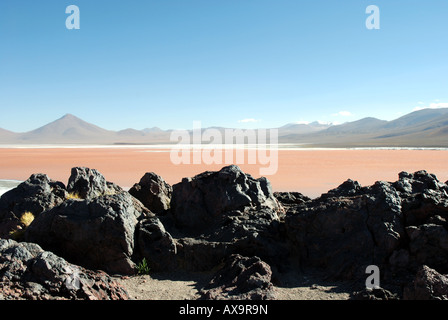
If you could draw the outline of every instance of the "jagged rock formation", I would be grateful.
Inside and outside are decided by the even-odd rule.
[[[448,186],[438,181],[436,177],[424,171],[420,171],[413,174],[403,172],[399,174],[399,180],[393,183],[380,181],[369,187],[362,187],[356,182],[350,180],[319,198],[296,206],[290,209],[285,220],[288,236],[295,245],[299,262],[302,267],[321,268],[334,277],[346,278],[361,277],[367,265],[376,264],[384,271],[395,272],[403,268],[413,270],[420,265],[426,265],[447,273],[447,248]]]
[[[122,286],[112,279],[105,272],[95,272],[69,263],[51,252],[45,251],[37,244],[0,239],[0,300],[7,299],[28,299],[32,300],[65,299],[106,300],[119,300],[128,299],[128,295]]]
[[[89,199],[105,195],[114,194],[123,190],[120,187],[113,183],[106,181],[103,175],[96,170],[97,169],[93,169],[82,167],[76,167],[71,169],[71,174],[68,181],[67,187],[67,191],[72,194],[83,199]]]
[[[29,179],[25,181],[15,188],[3,194],[0,200],[0,238],[4,238],[9,236],[10,232],[17,229],[20,224],[20,218],[25,212],[29,212],[36,216],[40,215],[41,213],[58,205],[65,201],[67,192],[63,183],[51,180],[46,174],[32,174]]]
[[[37,217],[25,232],[25,240],[39,244],[44,248],[64,257],[74,263],[93,269],[101,269],[111,273],[130,274],[134,273],[134,263],[131,259],[134,249],[134,234],[138,219],[143,213],[134,207],[132,197],[127,193],[123,192],[113,195],[109,195],[83,201],[69,200]]]
[[[274,299],[275,295],[273,291],[273,285],[271,282],[272,272],[270,266],[257,257],[248,258],[237,254],[229,256],[224,265],[216,274],[207,286],[202,290],[203,298],[213,300],[263,300]]]
[[[249,175],[245,174],[236,166],[228,166],[217,172],[206,172],[191,178],[185,179],[180,183],[173,186],[170,210],[156,217],[142,221],[138,226],[137,236],[139,243],[139,259],[146,258],[150,266],[156,271],[175,270],[179,268],[190,271],[203,271],[211,269],[226,259],[229,255],[238,253],[244,255],[251,256],[259,254],[262,258],[273,262],[277,260],[279,264],[288,254],[285,245],[275,244],[276,238],[280,236],[278,229],[280,223],[279,214],[283,213],[283,207],[273,195],[269,182],[264,178],[256,180]],[[166,193],[160,187],[161,193]]]
[[[404,291],[404,300],[448,300],[448,277],[437,272],[437,271],[426,266],[421,266],[418,270],[412,283],[407,286]]]
[[[129,191],[129,193],[139,200],[150,210],[154,213],[158,214],[162,214],[169,210],[171,201],[172,187],[167,183],[163,179],[163,178],[154,173],[150,172],[144,175],[141,179],[139,183],[135,184]]]
[[[173,186],[173,194],[171,202],[171,213],[177,226],[194,234],[204,233],[204,230],[214,228],[218,225],[222,225],[230,216],[249,214],[256,214],[265,208],[270,220],[274,220],[278,219],[277,212],[281,210],[281,206],[273,195],[269,181],[265,178],[255,179],[241,171],[239,167],[233,165],[224,168],[217,172],[205,172],[192,178],[184,178],[182,182]]]

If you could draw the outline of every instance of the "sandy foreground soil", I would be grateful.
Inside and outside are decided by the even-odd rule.
[[[137,300],[195,300],[201,298],[200,291],[211,279],[214,274],[208,273],[176,273],[172,273],[149,275],[141,275],[132,277],[116,278],[125,288],[129,295],[130,299]],[[319,279],[296,274],[293,272],[282,276],[281,284],[274,285],[275,295],[275,300],[347,300],[355,289],[349,286],[351,284],[337,282],[329,283]]]
[[[402,171],[414,172],[423,169],[435,174],[440,181],[448,181],[448,150],[308,150],[278,150],[278,171],[273,175],[265,175],[271,182],[274,191],[298,191],[310,197],[316,197],[329,190],[336,187],[349,178],[355,180],[365,186],[370,185],[379,180],[394,181],[398,180],[398,173]],[[84,166],[97,169],[105,176],[108,181],[114,182],[124,188],[132,187],[147,172],[154,172],[163,177],[169,184],[179,183],[183,177],[191,177],[201,172],[218,170],[227,164],[182,164],[176,165],[171,162],[169,150],[136,148],[123,148],[7,148],[0,149],[0,179],[25,180],[33,173],[46,173],[50,178],[67,183],[71,167]],[[242,170],[256,178],[260,177],[260,168],[266,168],[268,165],[254,164],[239,164]]]

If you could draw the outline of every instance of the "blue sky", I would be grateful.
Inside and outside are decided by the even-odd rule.
[[[368,116],[391,120],[419,108],[448,106],[448,22],[448,0],[351,0],[345,1],[323,0],[308,1],[292,0],[77,0],[0,0],[0,128],[21,132],[36,128],[69,113],[108,129],[114,130],[151,127],[192,129],[193,121],[202,121],[202,126],[251,127],[277,127],[291,122],[315,120],[337,122],[353,121]],[[69,30],[65,28],[66,7],[73,4],[80,8],[80,30]],[[380,30],[368,30],[365,26],[367,5],[376,4],[380,10]]]

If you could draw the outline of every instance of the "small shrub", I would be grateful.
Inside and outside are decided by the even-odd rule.
[[[146,258],[143,258],[141,262],[136,266],[138,276],[139,275],[145,275],[149,274],[150,269],[147,263]]]

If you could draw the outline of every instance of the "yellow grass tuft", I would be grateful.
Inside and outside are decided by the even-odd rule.
[[[66,197],[67,200],[83,200],[81,196],[77,193],[75,192],[73,193],[68,193]]]
[[[29,226],[33,221],[35,217],[34,216],[31,212],[26,212],[24,213],[23,213],[20,219],[20,222],[23,224],[25,228]]]
[[[26,228],[34,221],[35,217],[31,212],[24,212],[21,216],[19,220],[21,224],[17,226],[17,229],[10,231],[9,236],[13,239],[19,241],[23,240]]]

